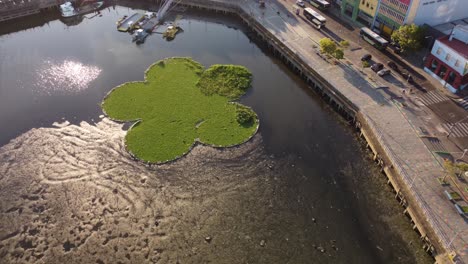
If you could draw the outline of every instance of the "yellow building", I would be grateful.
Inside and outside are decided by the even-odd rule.
[[[359,0],[359,10],[357,16],[357,20],[365,24],[371,25],[376,14],[379,2],[379,0]]]

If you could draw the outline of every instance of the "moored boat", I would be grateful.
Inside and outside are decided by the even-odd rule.
[[[62,17],[66,18],[75,16],[82,15],[96,11],[101,8],[104,4],[104,2],[102,1],[97,1],[99,2],[95,2],[81,6],[75,8],[71,2],[65,2],[64,4],[60,5],[60,9]]]
[[[133,30],[137,24],[145,18],[145,15],[140,13],[135,13],[121,22],[120,26],[118,27],[118,31],[126,32],[127,31]]]
[[[140,44],[144,42],[146,38],[149,34],[148,32],[142,29],[138,29],[133,36],[132,41],[137,42],[135,43]]]

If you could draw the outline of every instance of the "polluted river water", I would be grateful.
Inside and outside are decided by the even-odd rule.
[[[169,42],[157,34],[150,35],[142,45],[134,45],[129,34],[117,32],[115,22],[121,17],[136,11],[130,7],[114,6],[102,10],[100,16],[88,15],[65,24],[53,13],[45,23],[43,17],[26,18],[24,28],[15,23],[0,24],[0,177],[0,263],[365,263],[429,263],[433,261],[424,251],[381,175],[349,125],[254,39],[250,38],[249,31],[234,17],[190,10],[169,13],[168,21],[181,14],[179,24],[184,31]],[[238,147],[218,149],[198,144],[186,157],[165,165],[147,166],[130,158],[122,143],[129,125],[116,123],[105,118],[99,105],[106,94],[114,87],[125,82],[142,80],[144,72],[154,61],[175,56],[192,58],[206,66],[217,64],[236,64],[246,66],[253,74],[252,87],[240,101],[254,109],[260,119],[260,130],[250,141]]]

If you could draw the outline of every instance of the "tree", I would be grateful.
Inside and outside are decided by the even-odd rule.
[[[343,49],[336,49],[334,53],[334,57],[339,60],[344,58],[344,53]]]
[[[345,40],[341,40],[343,41],[340,41],[339,45],[340,43],[340,47],[341,46],[346,49],[346,47],[347,49],[350,45],[349,41]]]
[[[405,25],[401,26],[398,30],[394,31],[391,37],[394,42],[398,43],[401,47],[402,51],[409,50],[416,51],[414,50],[419,50],[422,46],[423,38],[424,40],[425,29],[414,24],[409,25]]]
[[[335,52],[337,48],[336,43],[332,40],[328,38],[322,38],[319,42],[321,50],[321,54],[322,53],[329,55],[333,55]]]

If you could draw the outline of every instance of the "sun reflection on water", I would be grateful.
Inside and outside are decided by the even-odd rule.
[[[38,77],[38,81],[36,86],[41,94],[47,94],[49,95],[61,93],[78,93],[88,88],[90,83],[98,77],[102,70],[99,67],[90,65],[85,65],[80,62],[69,60],[65,60],[64,62],[58,63],[50,61],[45,61],[43,66],[37,71]]]

